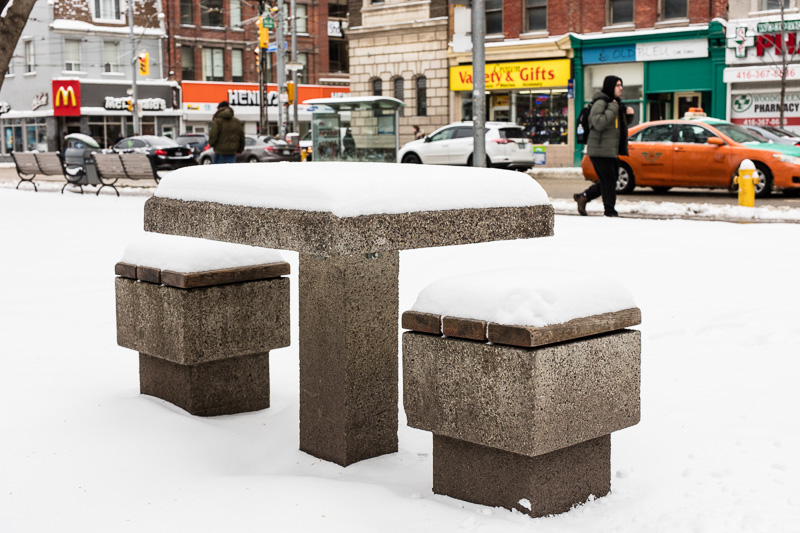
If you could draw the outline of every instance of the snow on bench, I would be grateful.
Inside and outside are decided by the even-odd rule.
[[[127,245],[120,262],[115,266],[115,273],[120,276],[152,283],[160,283],[179,288],[191,288],[271,278],[290,274],[289,266],[278,251],[270,249],[195,238],[151,233],[144,233]]]
[[[508,269],[452,277],[437,281],[424,289],[410,311],[405,312],[402,317],[403,328],[421,332],[515,346],[531,347],[545,345],[612,331],[640,324],[641,315],[630,292],[618,282],[586,279],[579,273],[550,269]]]

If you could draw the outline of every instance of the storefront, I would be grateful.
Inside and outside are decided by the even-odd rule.
[[[0,117],[0,128],[3,140],[0,150],[4,155],[14,151],[55,151],[61,148],[63,136],[69,133],[82,133],[92,136],[103,147],[111,146],[120,138],[133,135],[133,118],[130,109],[130,97],[131,85],[125,81],[116,82],[70,79],[54,79],[47,90],[36,94],[33,98],[30,112],[25,109],[19,110],[9,105],[11,109]],[[180,89],[176,83],[147,81],[138,83],[138,108],[140,113],[142,134],[153,135],[178,136],[180,121]]]
[[[533,43],[525,43],[486,49],[486,120],[491,121],[506,121],[521,125],[534,144],[538,155],[537,161],[546,166],[572,166],[574,109],[570,88],[572,62],[569,37],[557,39],[543,39]],[[471,54],[451,54],[449,71],[450,105],[452,120],[472,120],[472,75]]]
[[[800,50],[800,17],[795,14],[785,18],[787,69],[783,77],[781,39],[782,28],[779,17],[735,20],[728,23],[726,61],[728,66],[724,72],[724,81],[729,84],[730,94],[728,110],[730,121],[740,124],[780,127],[781,84],[786,88],[783,103],[785,129],[800,133],[800,66],[796,55]]]
[[[182,94],[183,98],[182,115],[185,133],[207,133],[219,102],[228,101],[237,117],[243,122],[247,134],[259,134],[260,114],[260,104],[258,84],[184,81],[182,85]],[[313,110],[301,102],[314,98],[330,98],[348,96],[350,92],[349,87],[313,85],[300,85],[298,92],[298,118],[301,134],[308,130]],[[277,85],[269,84],[267,90],[267,115],[271,133],[275,134],[278,130],[278,115],[279,111]],[[284,102],[283,108],[283,123],[291,124],[293,119],[293,107]]]
[[[702,107],[708,115],[720,118],[726,118],[726,89],[722,75],[725,64],[724,31],[723,25],[715,21],[705,27],[688,30],[663,30],[651,33],[627,32],[589,39],[573,36],[572,43],[575,50],[575,86],[582,102],[579,108],[591,101],[593,93],[600,88],[606,75],[614,75],[624,79],[623,101],[635,110],[634,123],[683,117],[690,107]],[[575,155],[576,163],[581,159],[583,146],[576,146]]]

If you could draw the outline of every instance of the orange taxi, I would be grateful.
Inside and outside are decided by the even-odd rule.
[[[750,159],[756,166],[756,197],[766,197],[774,190],[786,193],[800,193],[800,147],[776,144],[745,128],[719,119],[703,117],[684,120],[670,120],[647,122],[629,129],[629,156],[620,156],[620,168],[616,189],[619,194],[630,193],[636,187],[649,187],[658,192],[665,192],[673,187],[721,188],[736,190],[733,180],[743,159]],[[580,165],[587,180],[598,181],[597,176],[589,158],[585,155]]]

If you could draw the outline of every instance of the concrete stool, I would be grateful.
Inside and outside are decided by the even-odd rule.
[[[473,309],[468,319],[429,312],[409,311],[402,314],[402,327],[413,331],[403,333],[403,398],[409,426],[433,432],[433,492],[472,502],[514,509],[534,517],[563,512],[593,496],[602,497],[610,491],[610,433],[636,424],[640,418],[640,331],[623,329],[641,323],[640,309],[633,307],[573,319],[560,323],[536,326],[505,324],[479,319]],[[459,289],[461,300],[469,299],[471,286]],[[414,307],[424,300],[424,290]],[[573,294],[572,299],[578,302],[582,296]],[[565,284],[560,291],[572,290]],[[544,300],[555,298],[552,292]]]
[[[259,410],[269,407],[269,350],[290,345],[289,278],[289,266],[275,251],[247,246],[166,235],[148,234],[127,250],[122,262],[116,264],[117,344],[140,352],[140,391],[173,403],[194,415],[211,416]]]

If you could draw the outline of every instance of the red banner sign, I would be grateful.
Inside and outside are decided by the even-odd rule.
[[[81,112],[80,85],[80,80],[53,80],[52,83],[54,116],[80,116]]]

